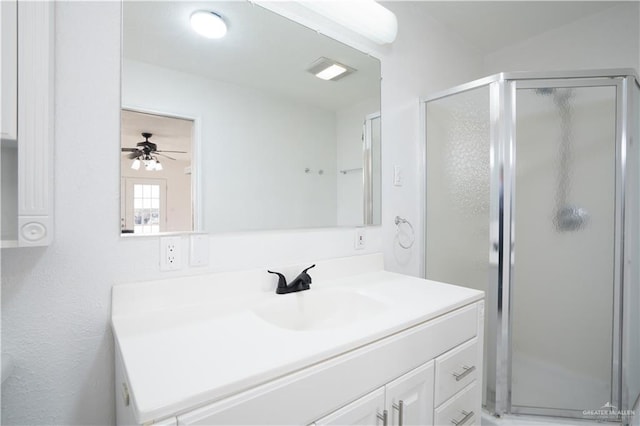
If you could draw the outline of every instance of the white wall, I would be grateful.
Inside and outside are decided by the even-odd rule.
[[[481,68],[481,58],[421,11],[418,3],[388,3],[399,19],[399,37],[392,47],[381,49],[384,79],[382,91],[383,133],[383,227],[367,228],[366,250],[354,251],[354,230],[338,228],[217,235],[211,237],[210,265],[206,268],[192,268],[170,273],[158,272],[158,238],[119,238],[119,180],[120,4],[116,2],[61,2],[56,4],[56,55],[55,237],[52,245],[44,248],[2,250],[2,350],[16,357],[14,374],[2,386],[2,420],[4,424],[114,424],[113,342],[109,323],[111,286],[118,283],[216,271],[311,262],[321,259],[384,251],[386,268],[417,275],[419,269],[419,245],[408,252],[396,250],[394,217],[397,213],[411,220],[421,236],[418,173],[420,146],[418,97],[477,77]],[[406,180],[403,187],[391,187],[393,164],[403,165]],[[92,161],[96,152],[101,152],[101,162]]]
[[[382,56],[383,83],[382,88],[382,217],[385,263],[386,269],[416,275],[421,275],[424,262],[422,258],[424,229],[423,219],[424,197],[423,172],[423,153],[424,143],[420,129],[419,98],[482,76],[482,59],[480,54],[429,16],[418,2],[382,2],[398,17],[399,27],[397,40]],[[393,220],[397,214],[411,221],[415,231],[416,242],[410,250],[401,249],[396,240],[397,230]],[[393,165],[401,166],[404,178],[403,186],[393,186]]]
[[[334,112],[271,95],[255,89],[222,82],[127,59],[123,64],[123,103],[147,109],[198,118],[199,125],[201,190],[203,207],[202,227],[209,232],[234,232],[251,230],[335,226],[337,222],[336,203],[336,121]],[[305,173],[305,168],[311,169],[312,173]]]
[[[484,60],[485,74],[509,71],[559,70],[617,68],[634,68],[640,71],[640,2],[631,1],[590,16],[507,47],[486,56]]]

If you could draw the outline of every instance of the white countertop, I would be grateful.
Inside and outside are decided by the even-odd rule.
[[[131,298],[123,291],[137,284],[118,286],[118,297],[114,286],[113,329],[125,369],[136,414],[140,423],[161,418],[214,401],[312,364],[327,359],[482,299],[483,292],[378,270],[370,272],[355,269],[356,274],[341,278],[314,278],[310,291],[277,296],[272,290],[248,291],[237,294],[223,294],[219,297],[201,297],[199,304],[185,304],[146,310],[136,310],[133,305],[123,310],[118,309],[119,299],[131,305]],[[262,320],[251,309],[256,306],[286,297],[295,298],[304,292],[346,291],[358,293],[380,302],[381,310],[365,320],[326,329],[299,331],[282,328]]]

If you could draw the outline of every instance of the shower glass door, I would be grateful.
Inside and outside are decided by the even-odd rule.
[[[497,256],[490,256],[490,229],[497,226],[492,220],[490,209],[491,205],[491,113],[490,109],[491,85],[486,85],[455,93],[429,101],[425,107],[426,131],[426,169],[425,278],[480,290],[486,292],[487,304],[492,307],[498,304],[491,299],[495,294],[498,270]],[[487,361],[496,359],[496,326],[485,326],[484,383],[488,384],[489,390],[483,387],[483,403],[493,406],[495,398],[495,364]],[[485,324],[495,323],[495,310],[489,308],[485,317]]]
[[[618,290],[616,267],[619,243],[616,239],[619,207],[616,195],[619,183],[616,112],[618,99],[616,80],[577,80],[525,81],[515,83],[515,135],[513,173],[511,303],[511,412],[582,417],[583,410],[597,410],[609,403],[618,406],[616,384],[611,371],[617,368],[616,309],[613,304]]]

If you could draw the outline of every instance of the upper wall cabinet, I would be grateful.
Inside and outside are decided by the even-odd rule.
[[[45,246],[51,244],[53,233],[53,175],[54,47],[54,2],[33,2],[9,0],[0,2],[0,10],[2,26],[1,42],[2,56],[2,110],[0,126],[2,133],[1,169],[2,175],[2,225],[1,229],[2,247]]]

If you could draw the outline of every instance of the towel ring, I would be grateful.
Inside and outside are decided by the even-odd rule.
[[[397,224],[398,230],[399,232],[400,230],[400,225],[403,224],[407,224],[411,231],[411,242],[407,245],[403,244],[398,237],[398,244],[404,249],[410,249],[413,245],[415,241],[415,232],[413,227],[409,221],[399,216],[396,216],[395,221],[396,226]]]

